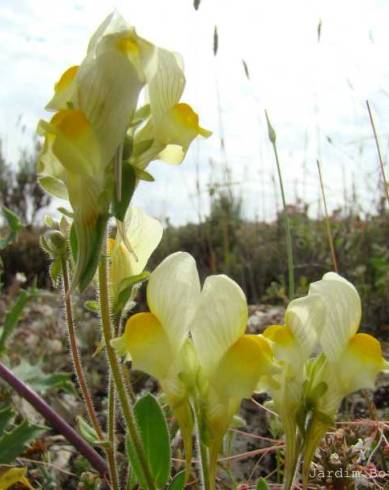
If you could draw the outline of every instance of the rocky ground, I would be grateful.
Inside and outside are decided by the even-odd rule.
[[[261,395],[243,402],[240,415],[244,421],[240,427],[231,432],[225,453],[227,458],[221,463],[224,470],[220,488],[236,488],[238,483],[247,482],[253,483],[260,476],[271,476],[268,480],[273,482],[271,488],[279,488],[277,482],[282,482],[282,452],[277,449],[282,442],[280,428],[275,417],[262,407],[267,398]],[[24,359],[32,365],[38,364],[44,372],[71,372],[72,366],[69,353],[61,303],[55,294],[44,292],[30,302],[8,347],[8,355],[13,366],[17,365]],[[62,438],[50,430],[42,440],[42,446],[28,455],[28,459],[38,460],[36,464],[30,463],[30,476],[39,480],[46,477],[44,488],[89,488],[85,486],[77,486],[81,474],[88,466]],[[99,322],[96,315],[86,310],[81,299],[74,310],[83,360],[98,413],[102,413],[106,407],[107,373],[104,353],[93,355],[99,339]],[[359,393],[350,397],[344,405],[340,420],[349,420],[363,418],[384,420],[389,418],[389,376],[381,376],[373,396],[374,404],[370,403],[371,396]],[[321,459],[336,446],[336,440],[342,439],[342,449],[337,451],[340,458],[342,452],[354,447],[357,441],[371,438],[378,427],[366,424],[352,426],[351,432],[346,424],[339,427],[337,432],[333,433],[318,454]],[[74,426],[77,415],[84,415],[83,405],[76,393],[51,390],[44,395],[47,400],[61,415]],[[280,306],[258,305],[250,307],[248,330],[252,333],[261,332],[267,325],[283,323],[284,308]],[[25,402],[14,396],[15,402],[21,414],[41,424],[43,419]],[[138,390],[149,388],[155,391],[156,385],[153,381],[135,373],[135,385]],[[381,438],[374,464],[385,465],[385,458],[389,459],[388,452],[384,452],[385,440]],[[318,479],[314,488],[331,488]],[[6,305],[0,302],[0,319],[3,315]],[[362,488],[370,488],[370,480],[364,481]],[[389,358],[389,344],[384,342],[384,348]],[[180,447],[179,441],[175,438],[175,444]],[[52,476],[43,476],[46,471]],[[372,438],[371,445],[378,439]],[[235,482],[230,476],[235,474]],[[378,485],[385,488],[379,480]]]

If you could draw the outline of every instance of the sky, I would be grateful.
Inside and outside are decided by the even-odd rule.
[[[199,139],[193,144],[183,164],[177,167],[154,161],[149,168],[157,182],[141,184],[134,201],[156,217],[167,218],[175,224],[201,220],[209,209],[209,186],[223,182],[226,165],[231,169],[231,188],[243,201],[244,214],[249,218],[272,219],[281,205],[274,158],[268,138],[264,113],[266,108],[277,134],[277,141],[288,203],[293,203],[299,197],[308,203],[313,214],[321,212],[316,160],[321,160],[329,208],[334,209],[350,200],[354,189],[364,211],[370,211],[377,199],[377,187],[380,176],[376,150],[365,102],[370,100],[383,153],[387,153],[389,138],[389,65],[387,61],[389,42],[389,2],[376,0],[357,1],[320,1],[202,0],[197,11],[193,7],[193,0],[129,0],[125,1],[91,0],[0,0],[0,134],[6,159],[16,164],[20,150],[31,144],[38,120],[49,116],[43,109],[52,93],[54,83],[68,66],[81,63],[89,38],[102,20],[114,9],[119,11],[140,35],[156,44],[181,53],[185,61],[186,89],[182,100],[189,103],[199,113],[202,126],[213,131],[213,136],[207,140]],[[213,41],[215,25],[218,32],[218,53],[213,55]],[[242,60],[247,64],[250,78],[245,75]],[[220,136],[225,140],[225,148],[221,147]]]

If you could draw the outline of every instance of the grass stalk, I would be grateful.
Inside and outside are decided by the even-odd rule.
[[[270,122],[267,111],[265,111],[265,114],[267,122],[269,139],[272,145],[276,163],[283,207],[283,214],[286,237],[287,247],[288,269],[289,296],[289,300],[293,300],[295,293],[294,268],[293,253],[291,230],[287,207],[285,194],[282,175],[276,142],[276,134]]]
[[[389,192],[388,185],[386,177],[384,163],[379,143],[375,125],[372,113],[369,102],[367,99],[366,104],[370,121],[372,128],[374,136],[377,152],[379,160],[382,177],[385,191],[385,195],[388,203],[389,205]]]
[[[325,192],[320,162],[321,161],[317,160],[317,165],[320,183],[321,193],[324,206],[325,215],[326,229],[327,237],[331,253],[332,261],[335,272],[339,273],[338,272],[338,266],[335,249],[333,237],[329,215],[327,205]]]

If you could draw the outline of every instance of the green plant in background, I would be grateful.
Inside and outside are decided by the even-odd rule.
[[[15,167],[7,161],[3,154],[2,146],[0,140],[0,187],[1,205],[7,208],[20,217],[21,221],[27,225],[31,226],[37,224],[39,211],[50,204],[51,198],[42,188],[37,181],[36,176],[36,160],[39,149],[39,145],[35,140],[33,143],[33,151],[23,150]]]

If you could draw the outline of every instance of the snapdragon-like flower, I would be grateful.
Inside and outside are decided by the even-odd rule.
[[[225,432],[230,425],[243,397],[250,396],[258,382],[261,375],[273,372],[272,354],[269,342],[262,335],[245,335],[248,314],[245,295],[238,285],[226,276],[222,275],[208,277],[201,291],[195,260],[188,254],[179,251],[165,259],[151,274],[147,289],[147,299],[150,312],[133,315],[127,322],[124,335],[113,341],[114,347],[123,354],[129,355],[135,368],[146,372],[158,379],[168,402],[176,416],[181,429],[185,446],[187,463],[191,460],[193,422],[192,405],[202,422],[203,436],[209,448],[211,480],[215,475],[217,456]]]
[[[149,162],[158,158],[175,163],[181,162],[192,140],[199,135],[208,137],[211,133],[200,126],[198,116],[189,105],[180,101],[185,83],[182,62],[178,54],[156,47],[136,34],[135,29],[127,24],[118,13],[114,13],[107,17],[91,38],[85,58],[80,65],[73,65],[65,71],[55,85],[53,96],[47,105],[47,109],[56,112],[50,121],[39,121],[38,132],[45,137],[38,165],[39,181],[46,191],[57,197],[69,200],[73,209],[77,256],[73,285],[84,289],[93,277],[100,252],[102,240],[111,204],[113,215],[121,222],[130,202],[138,179],[153,180],[144,170]],[[138,110],[138,99],[141,91],[145,86],[147,90],[149,104]]]
[[[285,455],[285,488],[289,488],[292,483],[298,458],[299,449],[297,435],[298,417],[303,396],[306,373],[306,364],[315,348],[317,337],[314,325],[319,326],[322,321],[324,310],[321,300],[317,295],[311,294],[304,297],[291,301],[286,310],[284,325],[272,325],[265,330],[263,335],[272,343],[272,349],[280,367],[279,372],[263,378],[257,388],[261,391],[266,391],[271,395],[275,410],[280,417],[285,433],[286,448]]]
[[[333,423],[343,398],[355,391],[362,389],[373,389],[378,373],[389,368],[389,363],[383,358],[382,351],[379,341],[372,336],[364,333],[358,333],[361,319],[361,303],[359,295],[354,286],[336,273],[326,273],[321,281],[310,284],[310,294],[319,296],[325,309],[322,324],[314,323],[319,344],[323,354],[312,363],[309,370],[305,396],[312,413],[307,429],[305,440],[303,475],[306,483],[308,476],[310,463],[317,445],[329,426]]]
[[[304,461],[303,468],[304,483],[306,487],[311,459],[320,440],[333,422],[343,398],[354,391],[364,388],[373,388],[376,375],[388,366],[382,355],[380,344],[374,337],[361,333],[357,333],[361,318],[361,302],[358,293],[352,284],[337,274],[328,272],[321,281],[310,284],[308,296],[292,301],[287,308],[284,326],[275,325],[265,329],[264,336],[272,342],[274,354],[281,368],[280,373],[263,378],[260,387],[272,395],[275,410],[280,416],[285,431],[286,447],[285,489],[291,488],[299,453],[302,447]]]
[[[117,230],[116,239],[109,239],[110,259],[110,287],[111,297],[114,313],[121,303],[124,303],[131,297],[125,293],[132,288],[134,278],[138,277],[143,271],[151,255],[158,245],[162,237],[163,229],[161,223],[148,215],[141,209],[133,207],[129,207],[124,220],[122,231]],[[124,299],[120,299],[124,293]]]
[[[198,136],[209,137],[212,133],[199,125],[199,117],[189,104],[180,101],[185,85],[185,79],[182,60],[179,54],[161,48],[157,48],[154,56],[146,71],[147,85],[147,94],[149,114],[143,125],[133,131],[134,147],[146,149],[140,153],[135,152],[131,160],[132,164],[137,168],[144,169],[152,160],[159,159],[168,163],[177,164],[181,163],[192,141]]]
[[[80,66],[73,66],[66,70],[55,86],[55,93],[46,108],[57,111],[49,122],[39,121],[39,131],[45,138],[38,168],[40,182],[47,191],[58,197],[68,198],[74,212],[74,224],[77,240],[77,259],[74,283],[82,289],[89,283],[95,271],[114,186],[114,160],[137,106],[139,94],[145,83],[145,71],[154,51],[154,47],[142,38],[117,14],[111,14],[100,26],[91,39],[86,56]]]

